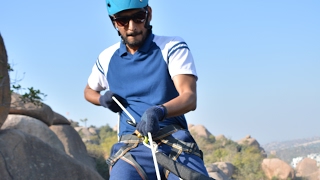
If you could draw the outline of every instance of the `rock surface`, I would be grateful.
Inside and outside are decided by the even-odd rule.
[[[67,125],[71,125],[71,122],[66,118],[60,114],[55,112],[53,112],[53,120],[52,124],[55,125],[61,125],[65,124]]]
[[[87,166],[80,163],[78,161],[64,153],[53,148],[49,145],[36,137],[15,129],[0,130],[0,150],[1,154],[0,159],[0,169],[1,179],[29,179],[31,180],[36,179],[55,180],[59,179],[68,180],[80,180],[84,179],[93,180],[101,180],[103,179],[98,173]]]
[[[63,152],[65,152],[64,147],[63,145],[54,132],[51,131],[48,126],[41,121],[38,120],[34,118],[22,115],[17,115],[9,114],[6,121],[5,122],[1,128],[2,129],[17,129],[24,132],[34,136],[38,138],[46,143],[51,146]]]
[[[59,138],[63,145],[67,154],[83,164],[85,164],[89,167],[95,170],[95,162],[93,158],[89,156],[86,147],[82,141],[81,138],[74,128],[68,125],[53,125],[49,127],[57,136]]]
[[[196,137],[200,137],[207,138],[211,135],[213,135],[202,125],[197,125],[189,124],[188,127],[189,130],[192,135]]]
[[[16,114],[29,116],[39,120],[43,122],[49,126],[53,124],[53,120],[54,114],[51,108],[47,105],[42,103],[41,105],[37,105],[31,102],[23,102],[21,99],[22,96],[16,93],[12,93],[11,98],[11,103],[10,107],[9,114]]]
[[[8,72],[8,65],[7,67],[8,60],[5,46],[1,34],[0,35],[0,128],[6,119],[9,112],[10,104],[11,100],[10,87],[10,80]]]
[[[300,161],[297,165],[296,169],[296,177],[303,177],[309,179],[307,180],[319,179],[319,167],[318,169],[316,160],[308,158],[304,158],[304,159]]]
[[[294,171],[292,167],[290,165],[283,161],[277,158],[273,158],[271,159],[264,159],[261,164],[261,166],[267,178],[272,179],[273,177],[277,177],[279,179],[293,179],[295,175],[294,176]]]

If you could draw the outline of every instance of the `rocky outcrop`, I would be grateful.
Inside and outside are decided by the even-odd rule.
[[[22,96],[16,93],[12,93],[11,100],[11,102],[9,114],[15,114],[24,115],[35,118],[43,122],[49,126],[53,124],[53,120],[54,114],[51,108],[47,105],[43,103],[40,105],[35,104],[31,102],[23,102],[22,100]]]
[[[316,160],[308,158],[304,158],[304,159],[300,161],[297,165],[295,171],[296,169],[296,177],[300,177],[305,178],[309,180],[318,180],[320,179],[319,168],[318,169]]]
[[[10,106],[11,99],[10,90],[10,80],[8,72],[8,63],[6,49],[1,34],[0,35],[0,127],[1,127],[5,120],[8,114]]]
[[[90,167],[90,168],[95,169],[95,162],[93,158],[88,155],[85,144],[82,142],[81,138],[74,128],[68,125],[53,125],[49,128],[55,133],[62,143],[64,147],[64,149],[67,154],[83,164],[85,164]]]
[[[97,171],[95,160],[90,157],[80,136],[65,118],[61,115],[52,111],[48,105],[44,104],[40,106],[30,103],[25,103],[21,102],[20,94],[12,94],[13,98],[9,114],[0,131],[0,169],[1,179],[62,179],[66,180],[83,179],[103,179]]]
[[[224,141],[228,139],[223,135],[218,135],[214,137],[216,138],[215,139],[218,141]]]
[[[212,164],[215,165],[228,177],[231,178],[231,177],[234,172],[234,167],[231,163],[227,162],[217,162]]]
[[[197,125],[189,124],[188,127],[189,130],[192,135],[192,136],[197,137],[209,138],[210,135],[213,135],[202,125]]]
[[[99,137],[97,132],[95,128],[91,127],[87,128],[88,127],[75,127],[75,130],[81,135],[82,139],[83,142],[93,144],[99,144]]]
[[[60,114],[55,112],[53,112],[53,120],[52,125],[65,125],[63,124],[67,125],[71,125],[71,122],[66,118]]]
[[[274,158],[270,159],[264,159],[261,164],[262,169],[268,179],[273,179],[271,178],[275,177],[281,180],[293,179],[294,177],[294,172],[293,168],[290,165],[283,161],[277,158]]]
[[[241,145],[245,145],[254,146],[258,148],[260,147],[260,145],[256,139],[251,137],[250,135],[247,135],[245,138],[241,139],[238,141],[236,142]]]
[[[265,157],[267,157],[267,155],[265,151],[260,145],[258,141],[254,138],[253,138],[249,135],[246,136],[246,137],[237,141],[238,144],[243,145],[253,146],[260,149],[261,154]]]
[[[218,164],[214,163],[212,164],[210,164],[206,166],[207,171],[209,175],[209,177],[211,177],[215,179],[216,180],[231,180],[231,178],[223,172],[224,171],[220,169]]]
[[[94,171],[87,166],[77,161],[63,152],[57,150],[38,138],[16,129],[0,130],[0,169],[1,179],[7,180],[14,179],[36,179],[55,180],[59,179],[68,180],[80,180],[84,179],[93,180],[104,180],[96,171]]]
[[[2,129],[17,129],[26,133],[30,135],[32,135],[38,138],[46,143],[51,146],[63,152],[65,152],[63,144],[61,142],[56,135],[56,134],[51,131],[47,125],[43,123],[43,122],[31,117],[22,115],[17,115],[9,114],[6,121],[5,122],[1,128]]]

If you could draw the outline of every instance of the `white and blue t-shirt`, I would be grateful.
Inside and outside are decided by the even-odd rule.
[[[99,56],[93,68],[88,80],[89,87],[96,91],[109,90],[123,98],[120,101],[129,113],[133,116],[138,124],[144,112],[151,106],[163,104],[178,96],[178,93],[172,80],[173,77],[180,74],[190,74],[197,77],[197,75],[193,57],[187,45],[181,37],[167,37],[150,34],[143,45],[134,54],[128,53],[124,42],[119,42],[104,50]],[[122,111],[120,114],[119,132],[119,136],[133,133],[136,128],[126,123],[129,117]],[[160,123],[160,128],[170,124],[178,124],[187,129],[187,123],[184,114],[180,116],[168,118]]]

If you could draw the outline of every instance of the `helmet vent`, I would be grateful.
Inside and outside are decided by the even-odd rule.
[[[107,6],[110,7],[111,7],[110,3],[108,3]]]

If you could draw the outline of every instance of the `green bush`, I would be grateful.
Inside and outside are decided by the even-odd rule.
[[[260,151],[261,150],[256,147],[252,146],[242,146],[240,152],[235,155],[233,160],[231,163],[235,166],[236,170],[236,172],[233,177],[236,179],[262,179],[265,177],[263,172],[261,168],[261,164],[264,157],[262,155]]]

